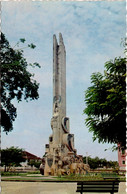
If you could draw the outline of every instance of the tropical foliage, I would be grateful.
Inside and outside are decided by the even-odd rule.
[[[13,147],[12,145],[12,147],[4,149],[1,150],[1,166],[4,166],[5,167],[4,171],[7,172],[5,171],[10,171],[8,170],[12,167],[20,166],[21,161],[22,162],[25,162],[25,160],[23,156],[23,149],[17,148],[19,147]]]
[[[116,161],[108,161],[104,158],[99,159],[101,158],[98,157],[92,158],[90,156],[88,157],[84,156],[86,157],[83,157],[83,162],[86,163],[86,161],[87,161],[90,167],[90,169],[103,168],[103,167],[110,168],[118,168],[118,162]]]
[[[23,51],[22,49],[16,49],[15,47],[13,48],[10,46],[8,41],[3,33],[1,33],[1,38],[0,42],[1,46],[0,54],[1,64],[1,117],[2,117],[1,121],[1,125],[6,133],[10,132],[13,128],[13,122],[15,119],[17,115],[16,107],[14,106],[13,99],[17,99],[18,102],[22,101],[23,96],[26,101],[28,101],[28,99],[32,100],[40,98],[38,92],[39,84],[33,79],[34,75],[29,72],[28,69],[29,66],[33,67],[37,66],[40,67],[38,63],[30,64],[28,64],[26,59],[24,58]],[[26,39],[20,39],[20,41],[15,45],[19,46],[19,42],[24,43]],[[30,48],[35,48],[35,45],[31,44],[27,45]]]
[[[86,120],[86,124],[89,129],[90,132],[93,132],[93,140],[99,139],[97,140],[100,142],[106,143],[105,142],[117,144],[119,143],[121,147],[126,147],[126,59],[124,58],[118,57],[120,58],[115,58],[115,61],[111,60],[105,63],[105,67],[104,76],[100,73],[93,73],[91,77],[91,81],[92,85],[86,90],[85,95],[86,108],[84,110],[84,114],[88,115],[87,116]]]

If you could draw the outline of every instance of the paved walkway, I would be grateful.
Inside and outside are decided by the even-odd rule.
[[[2,190],[1,194],[76,194],[76,190],[77,184],[75,183],[56,183],[34,182],[9,182],[3,181],[5,182],[1,182],[1,186]],[[121,181],[118,194],[126,194],[125,190],[126,188],[126,183],[122,182]]]

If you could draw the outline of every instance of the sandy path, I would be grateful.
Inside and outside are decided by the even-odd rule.
[[[76,194],[76,190],[77,184],[75,183],[55,183],[33,182],[8,182],[2,181],[4,182],[1,182],[2,191],[1,194]],[[126,188],[126,184],[122,182],[120,185],[118,194],[126,194],[125,190]]]

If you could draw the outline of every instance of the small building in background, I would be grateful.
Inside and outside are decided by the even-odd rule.
[[[39,157],[30,153],[26,151],[23,151],[23,155],[25,155],[23,157],[25,158],[27,163],[31,161],[32,160],[36,161],[37,162],[41,161],[40,162],[42,161],[42,158]]]
[[[127,151],[125,149],[121,149],[119,145],[118,146],[118,159],[119,167],[121,171],[125,171],[126,169],[126,163]]]
[[[26,168],[30,167],[30,162],[34,161],[35,162],[40,162],[41,163],[42,162],[42,158],[39,157],[33,154],[26,151],[23,151],[23,158],[25,158],[25,162],[22,162],[21,165],[22,167],[26,167]],[[35,167],[35,169],[36,169],[36,168]]]

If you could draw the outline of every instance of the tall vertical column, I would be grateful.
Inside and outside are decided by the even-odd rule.
[[[59,91],[58,93],[59,87],[59,82],[58,78],[59,80],[58,73],[58,45],[57,40],[55,34],[53,37],[53,105],[54,106],[55,103],[58,99]],[[54,108],[53,106],[53,108],[53,114],[55,110]]]
[[[58,46],[57,40],[55,34],[53,37],[53,114],[54,114],[58,111],[60,115],[60,117],[62,117],[66,116],[66,54],[65,47],[63,41],[62,35],[60,32],[59,37],[59,44]]]
[[[61,108],[62,116],[66,116],[66,54],[65,47],[63,41],[62,35],[60,32],[59,37],[59,53],[58,62],[60,66],[60,80],[61,86],[60,84],[61,96]]]

